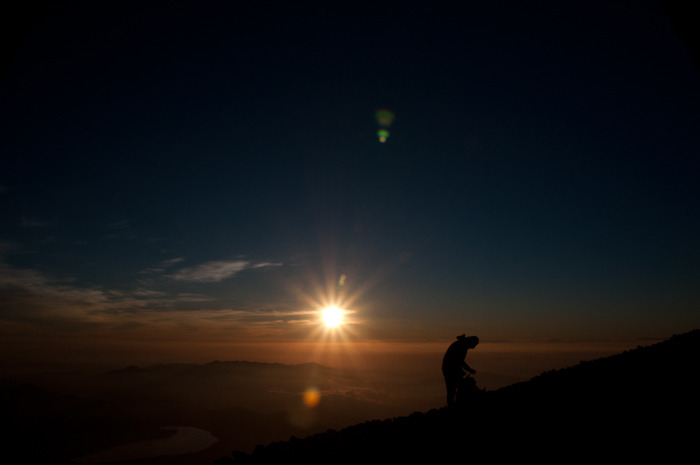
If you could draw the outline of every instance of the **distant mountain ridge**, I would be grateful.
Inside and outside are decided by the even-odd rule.
[[[163,363],[141,367],[133,365],[113,370],[106,373],[107,376],[140,374],[167,371],[171,372],[197,370],[203,371],[207,370],[210,374],[212,369],[220,368],[230,370],[242,370],[254,368],[268,368],[287,370],[308,369],[331,370],[331,368],[312,362],[296,364],[273,363],[237,360],[233,361],[223,361],[216,360],[206,363]]]
[[[304,438],[258,446],[251,454],[234,453],[217,461],[217,465],[229,463],[364,463],[389,462],[432,463],[453,459],[468,462],[476,460],[534,460],[540,463],[598,461],[629,463],[636,460],[660,459],[667,463],[676,463],[695,455],[698,438],[698,396],[700,386],[696,372],[700,353],[700,330],[694,330],[653,345],[641,347],[612,356],[541,374],[529,381],[518,383],[491,392],[477,391],[465,407],[453,409],[442,408],[391,419],[361,423],[338,431],[332,430]]]

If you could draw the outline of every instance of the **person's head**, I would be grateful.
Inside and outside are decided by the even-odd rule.
[[[478,344],[480,339],[476,336],[471,336],[467,337],[465,336],[467,335],[464,334],[457,336],[457,339],[467,346],[467,347],[471,349],[475,348]]]

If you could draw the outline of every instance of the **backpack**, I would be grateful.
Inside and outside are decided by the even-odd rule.
[[[468,374],[458,382],[457,389],[456,397],[455,401],[457,405],[466,403],[470,397],[474,395],[478,390],[475,379]]]

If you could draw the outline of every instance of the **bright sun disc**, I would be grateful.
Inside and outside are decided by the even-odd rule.
[[[335,306],[331,306],[322,310],[322,318],[324,325],[328,328],[333,328],[337,327],[343,323],[343,317],[344,313],[343,310]]]

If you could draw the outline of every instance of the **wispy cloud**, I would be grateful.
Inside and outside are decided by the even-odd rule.
[[[24,215],[21,219],[21,225],[24,227],[45,227],[52,226],[56,222],[41,220],[33,218],[29,218]]]
[[[107,225],[108,229],[117,230],[129,229],[131,224],[131,220],[127,219],[126,219],[114,222]]]
[[[244,306],[231,306],[212,296],[188,292],[173,292],[167,288],[138,285],[131,288],[109,288],[87,285],[71,279],[58,279],[38,270],[15,267],[3,260],[3,255],[16,249],[10,244],[0,243],[0,339],[9,334],[17,335],[31,328],[44,334],[83,334],[87,330],[115,331],[117,337],[123,331],[147,331],[152,330],[161,334],[200,331],[227,335],[251,335],[288,334],[312,321],[313,315],[290,302],[251,302]],[[256,263],[239,260],[212,262],[178,271],[180,279],[196,280],[203,282],[220,280],[234,275],[241,270],[274,266],[276,263]],[[170,263],[175,267],[182,259],[169,259]]]
[[[254,264],[250,267],[255,268],[270,267],[277,266],[281,266],[282,264],[283,263],[275,262],[263,262],[255,264]]]
[[[102,323],[110,319],[110,315],[133,315],[146,311],[163,312],[177,309],[183,304],[213,301],[212,297],[188,293],[172,295],[162,291],[138,287],[126,290],[105,289],[98,287],[82,286],[70,279],[56,279],[37,270],[13,267],[1,259],[3,254],[14,249],[10,244],[0,244],[0,320],[20,322],[40,322],[81,324]]]
[[[105,229],[109,231],[106,235],[102,236],[102,239],[116,240],[133,240],[137,238],[135,231],[131,226],[131,219],[125,219],[118,221],[106,225]]]
[[[169,259],[161,261],[157,266],[147,268],[141,271],[139,271],[143,274],[148,273],[155,273],[162,272],[176,264],[183,262],[185,259],[181,257],[176,257],[178,258]]]
[[[247,269],[260,268],[281,265],[278,263],[266,262],[254,263],[243,260],[220,260],[216,261],[211,261],[194,267],[184,268],[179,270],[175,273],[169,275],[172,279],[180,281],[197,282],[218,282],[232,277],[242,271]]]
[[[256,323],[273,323],[282,322],[286,323],[305,322],[310,321],[317,312],[310,310],[303,310],[280,307],[268,307],[266,308],[232,309],[221,310],[211,314],[210,319],[222,321],[224,320],[237,321],[242,321]]]

